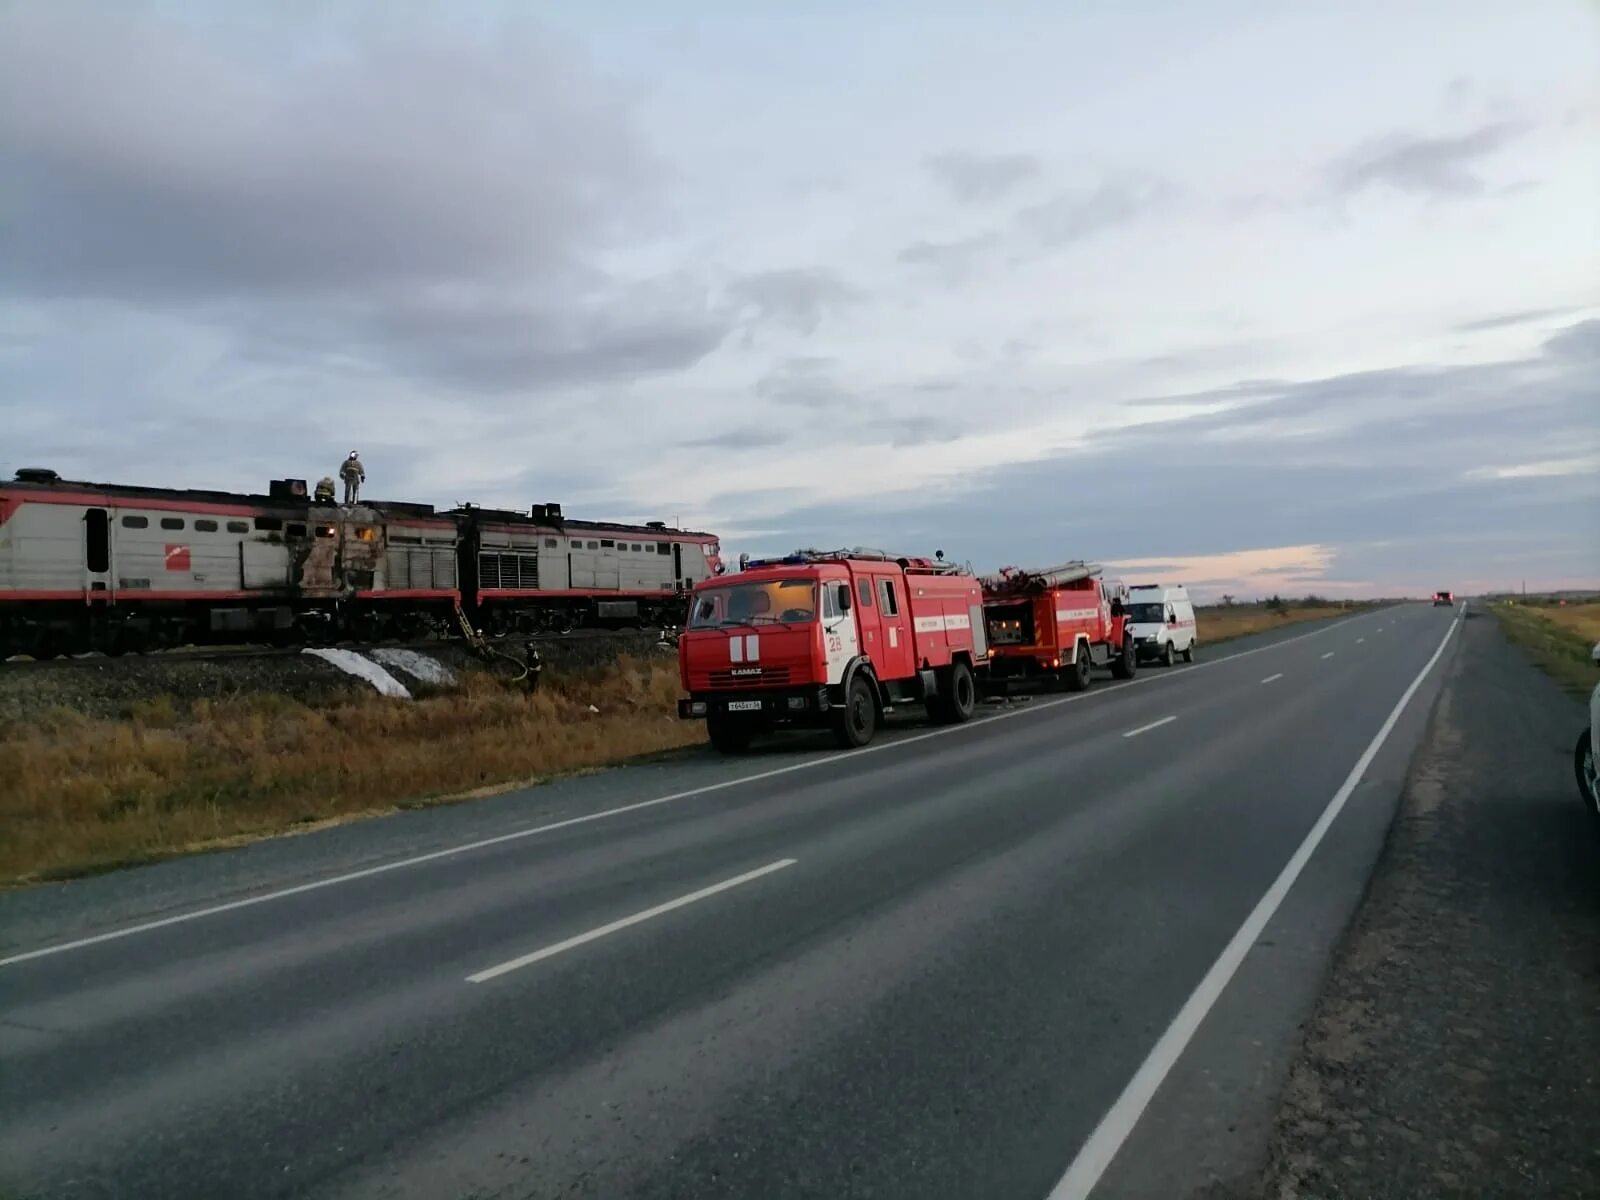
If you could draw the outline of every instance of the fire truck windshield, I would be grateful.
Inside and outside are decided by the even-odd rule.
[[[690,629],[715,627],[728,624],[803,624],[816,619],[816,586],[814,581],[805,579],[784,579],[722,585],[696,593],[688,624]]]

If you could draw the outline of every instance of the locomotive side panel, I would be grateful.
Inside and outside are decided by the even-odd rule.
[[[84,587],[84,517],[86,506],[30,503],[25,500],[9,502],[0,497],[0,512],[9,507],[9,514],[0,526],[0,583],[13,593],[13,598],[80,593]]]

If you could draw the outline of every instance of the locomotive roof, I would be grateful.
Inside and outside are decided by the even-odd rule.
[[[84,492],[122,498],[217,504],[248,505],[284,509],[297,509],[314,503],[311,496],[279,497],[258,493],[243,493],[204,489],[177,489],[54,478],[49,480],[20,479],[0,481],[0,489],[39,493]],[[443,519],[470,514],[481,518],[521,525],[599,531],[623,531],[645,535],[714,538],[710,533],[647,525],[559,518],[534,518],[524,512],[460,506],[443,512],[428,504],[381,500],[374,501],[362,500],[359,506],[399,516],[433,517]]]

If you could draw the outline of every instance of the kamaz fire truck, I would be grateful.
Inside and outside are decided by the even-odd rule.
[[[1121,583],[1103,580],[1100,565],[1076,561],[1038,570],[1006,568],[982,581],[991,654],[990,676],[996,680],[1030,676],[1062,678],[1071,691],[1087,689],[1094,667],[1108,667],[1116,678],[1132,678],[1137,668],[1136,647],[1127,627],[1127,590]]]
[[[688,697],[678,702],[681,719],[705,719],[711,742],[725,754],[746,750],[755,734],[783,726],[830,727],[842,747],[862,747],[872,739],[884,715],[900,704],[922,703],[935,721],[964,722],[974,716],[978,695],[977,674],[988,662],[981,587],[975,576],[939,558],[898,558],[876,551],[857,549],[828,552],[805,550],[783,558],[745,562],[739,572],[706,581],[692,589],[689,620],[679,640],[680,678]]]

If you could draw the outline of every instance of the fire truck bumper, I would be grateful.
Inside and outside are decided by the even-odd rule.
[[[743,692],[700,693],[678,701],[678,715],[680,719],[704,719],[712,715],[737,717],[768,722],[786,722],[818,717],[828,712],[831,706],[830,690],[825,684],[800,688]]]

